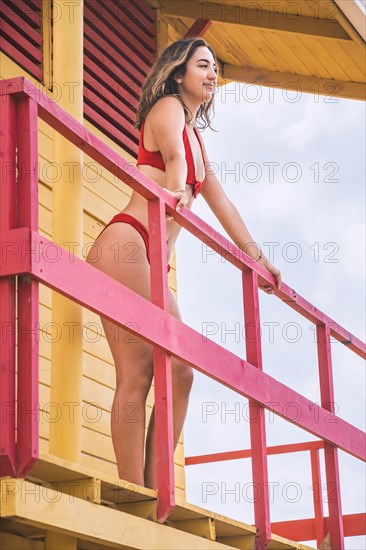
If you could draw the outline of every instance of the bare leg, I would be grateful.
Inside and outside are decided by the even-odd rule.
[[[144,392],[137,392],[136,388],[130,389],[127,384],[121,384],[117,387],[114,399],[111,417],[111,430],[113,445],[116,457],[119,478],[144,486],[143,467],[144,443],[145,431],[145,401]]]
[[[193,369],[176,358],[171,358],[172,380],[173,421],[173,431],[174,449],[176,448],[182,430],[188,407],[189,396],[193,381],[194,376]],[[145,465],[144,472],[145,486],[156,489],[156,469],[155,446],[155,422],[154,407],[150,420],[146,442]],[[181,321],[182,319],[179,308],[173,293],[169,289],[169,308],[171,314]]]
[[[177,363],[175,359],[172,359],[172,388],[173,410],[173,429],[174,449],[176,448],[182,430],[188,407],[189,394],[193,380],[193,369],[181,363]],[[156,469],[155,446],[155,406],[150,420],[146,442],[145,475],[145,487],[156,489]]]
[[[143,465],[145,426],[145,404],[152,379],[152,349],[151,345],[106,319],[101,318],[105,334],[114,360],[116,371],[116,392],[114,398],[111,417],[111,434],[116,458],[119,477],[137,484],[144,485]],[[116,223],[106,228],[98,239],[98,247],[92,248],[86,260],[118,281],[136,292],[145,298],[150,300],[150,269],[147,261],[144,243],[142,238],[131,225],[120,223]],[[135,244],[134,262],[130,262],[124,247],[124,243]],[[135,319],[131,319],[131,324],[136,324]]]

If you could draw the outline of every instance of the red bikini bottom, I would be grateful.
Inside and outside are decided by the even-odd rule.
[[[119,222],[131,224],[139,233],[142,237],[144,241],[147,255],[147,259],[150,265],[149,244],[149,236],[147,231],[145,227],[142,223],[132,216],[128,214],[123,213],[119,213],[113,217],[111,221],[107,224],[100,234],[104,231],[104,229],[113,223]],[[170,270],[170,264],[167,265],[167,272],[171,271]]]

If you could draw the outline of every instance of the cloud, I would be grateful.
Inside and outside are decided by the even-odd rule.
[[[215,126],[219,134],[206,130],[203,137],[210,158],[218,167],[217,176],[229,197],[236,205],[254,239],[262,245],[266,242],[279,243],[274,249],[275,264],[281,270],[284,280],[317,307],[362,339],[364,335],[364,273],[365,269],[364,212],[365,147],[364,126],[365,105],[361,102],[344,100],[329,104],[321,97],[317,103],[313,96],[304,94],[297,103],[284,100],[284,95],[278,89],[272,97],[264,87],[257,102],[248,101],[248,90],[231,85],[237,95],[217,95]],[[208,253],[200,242],[182,230],[177,245],[178,300],[184,321],[201,333],[205,322],[216,323],[217,331],[211,338],[238,355],[245,356],[245,341],[229,331],[243,321],[242,295],[240,273],[228,263]],[[276,335],[281,337],[271,344],[268,340],[268,325],[263,332],[263,365],[266,372],[314,400],[319,400],[319,382],[314,327],[282,302],[260,293],[261,322],[280,322]],[[244,407],[247,400],[199,374],[195,380],[185,430],[186,454],[199,454],[248,447],[249,425],[243,420],[237,424],[230,415],[224,423],[221,417],[222,407]],[[202,501],[202,482],[208,479],[232,488],[238,482],[243,486],[251,481],[250,461],[241,460],[187,468],[188,500],[202,506],[248,522],[252,522],[252,503],[216,495],[206,502]],[[365,380],[359,358],[336,341],[332,345],[335,390],[341,417],[361,427],[364,414],[364,392]],[[299,483],[305,495],[299,505],[286,503],[281,496],[272,512],[280,519],[308,514],[311,495],[309,491],[310,467],[306,458],[301,458],[301,467],[294,468],[294,456],[282,456],[270,461],[271,478],[283,485],[293,479]],[[359,482],[362,471],[359,462],[347,456],[341,464],[342,492],[346,502],[352,502],[353,512],[362,512],[365,498]],[[276,422],[267,422],[268,444],[313,440],[312,435],[275,416]],[[192,209],[216,229],[226,234],[200,195]],[[203,403],[216,402],[220,410],[205,423],[200,420]],[[301,339],[291,345],[291,328],[285,323],[298,323],[302,331]],[[346,540],[346,549],[360,548],[360,537]],[[297,243],[302,253],[297,262],[292,260],[296,247],[290,244]],[[296,166],[300,167],[300,178],[296,181]],[[352,470],[352,460],[358,465]]]

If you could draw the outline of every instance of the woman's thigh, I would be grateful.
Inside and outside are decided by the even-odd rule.
[[[141,236],[130,224],[116,223],[107,228],[97,240],[90,250],[86,260],[93,265],[148,300],[150,300],[150,266],[147,260],[145,244]],[[148,390],[151,383],[153,373],[152,358],[152,345],[123,328],[105,318],[101,317],[103,327],[116,367],[116,379],[117,385],[128,382],[139,388]],[[181,314],[173,292],[169,288],[169,312],[178,319],[182,320]],[[131,319],[131,330],[138,329],[135,319]],[[180,364],[177,360],[173,360],[173,369]]]

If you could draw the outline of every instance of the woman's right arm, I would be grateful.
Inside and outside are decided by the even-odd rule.
[[[183,132],[185,124],[185,115],[183,107],[178,99],[172,96],[168,96],[161,99],[155,104],[150,113],[151,128],[156,142],[161,153],[165,165],[166,181],[166,189],[173,196],[178,199],[177,208],[178,209],[185,205],[188,199],[186,195],[187,165],[183,137]]]

